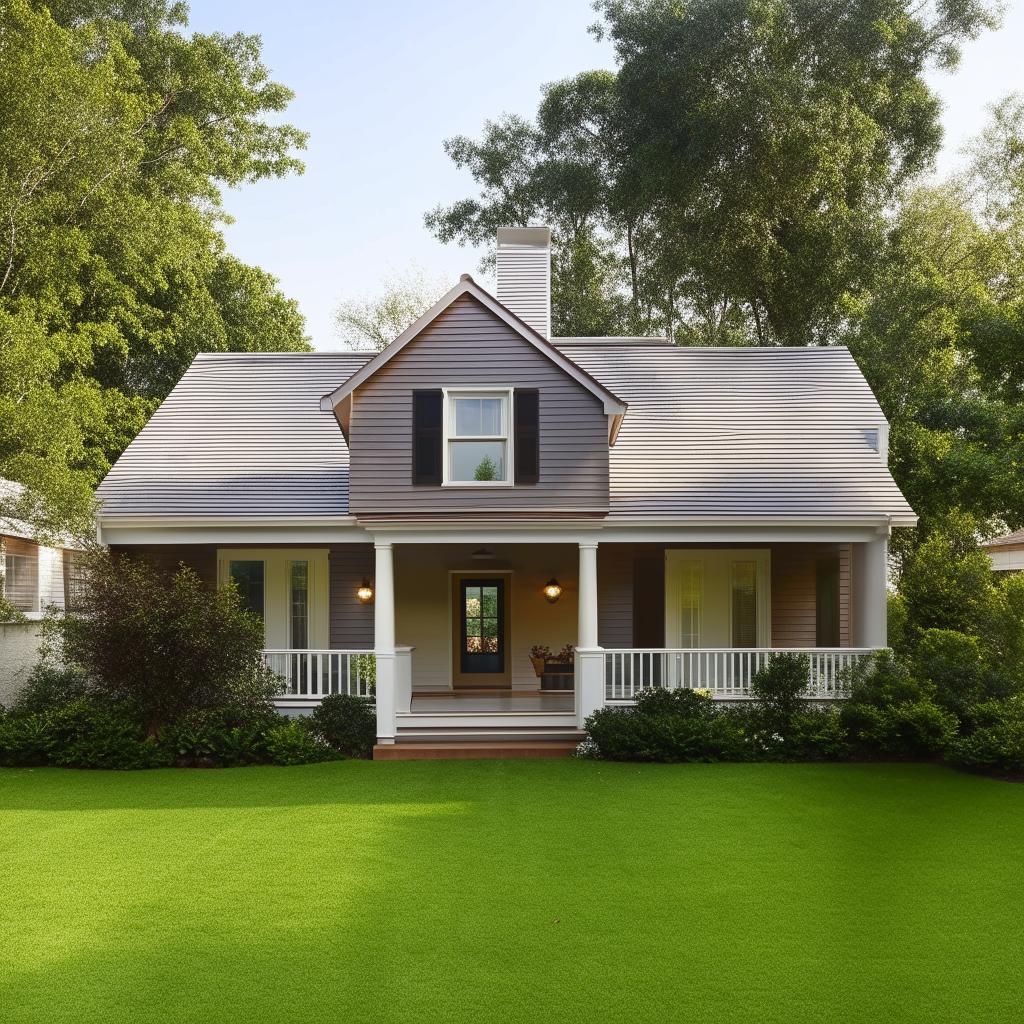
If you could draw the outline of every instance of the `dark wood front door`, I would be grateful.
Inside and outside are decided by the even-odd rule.
[[[507,582],[505,578],[461,577],[457,580],[456,646],[456,684],[464,686],[503,686],[507,678]]]

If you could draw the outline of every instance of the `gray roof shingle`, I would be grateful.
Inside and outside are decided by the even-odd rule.
[[[250,516],[313,517],[347,515],[349,486],[349,452],[334,415],[320,411],[320,398],[361,367],[370,355],[357,353],[199,354],[171,393],[112,468],[98,489],[104,517],[146,515],[213,517]]]
[[[850,353],[844,348],[790,349],[711,349],[576,342],[563,344],[565,354],[629,405],[611,457],[611,518],[806,517],[836,518],[889,515],[898,523],[913,523],[915,516],[865,434],[884,423],[882,412]],[[357,353],[201,354],[98,488],[104,517],[166,515],[221,518],[263,516],[306,518],[347,514],[349,450],[332,413],[320,411],[320,400],[362,366],[370,355]]]

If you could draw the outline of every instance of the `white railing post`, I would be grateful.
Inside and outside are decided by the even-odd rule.
[[[376,668],[376,710],[378,743],[385,744],[394,743],[396,732],[395,710],[396,668],[393,566],[393,549],[391,544],[386,542],[376,542],[375,549],[374,637]]]
[[[575,656],[575,681],[578,725],[582,729],[587,717],[602,706],[605,701],[605,652],[600,648],[577,648]]]
[[[394,708],[396,712],[407,712],[411,711],[412,685],[412,647],[404,646],[398,646],[395,652]]]

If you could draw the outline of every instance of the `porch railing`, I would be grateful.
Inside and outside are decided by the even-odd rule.
[[[372,697],[376,676],[376,667],[373,650],[314,650],[280,649],[263,651],[264,663],[281,679],[281,689],[277,699],[280,704],[301,704],[314,703],[331,694],[345,694],[367,698]]]
[[[726,649],[628,649],[606,650],[604,654],[605,701],[630,702],[642,690],[658,687],[708,689],[714,697],[733,698],[749,697],[752,679],[776,654],[789,653],[806,656],[808,660],[808,685],[804,696],[823,699],[846,697],[849,692],[849,670],[859,662],[877,653],[875,649],[866,648],[792,649],[764,648]]]

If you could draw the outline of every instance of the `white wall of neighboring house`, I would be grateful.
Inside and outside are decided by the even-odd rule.
[[[19,558],[35,557],[37,566],[37,586],[32,605],[23,609],[26,621],[11,623],[0,623],[0,704],[7,705],[14,699],[38,660],[42,642],[41,622],[48,608],[65,609],[64,552],[62,548],[41,546],[19,537],[5,539],[3,559],[16,553]]]
[[[999,571],[1024,571],[1024,543],[1011,548],[1002,548],[992,547],[987,550],[994,570]]]

